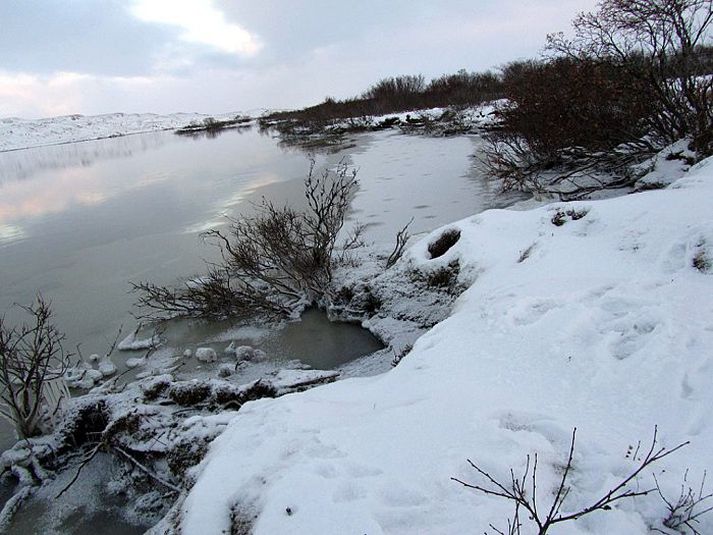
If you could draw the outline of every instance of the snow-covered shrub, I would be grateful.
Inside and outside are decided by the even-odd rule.
[[[698,245],[697,250],[692,260],[692,264],[694,268],[703,273],[709,273],[713,268],[713,260],[710,255],[709,251],[707,250],[705,241],[701,241]]]
[[[588,211],[583,209],[584,210],[569,209],[565,210],[560,208],[556,210],[555,214],[552,216],[551,220],[552,224],[559,227],[564,225],[568,221],[575,221],[581,219],[587,215]]]
[[[703,474],[700,485],[693,489],[688,481],[688,471],[685,472],[677,498],[668,498],[655,477],[656,490],[666,506],[668,513],[662,522],[663,526],[676,533],[700,535],[700,518],[713,511],[713,506],[711,502],[713,494],[706,489],[706,473]],[[659,528],[655,530],[664,534]]]
[[[140,386],[145,400],[147,401],[151,401],[155,400],[163,394],[164,394],[171,384],[173,380],[172,375],[165,374],[148,379],[142,382]]]

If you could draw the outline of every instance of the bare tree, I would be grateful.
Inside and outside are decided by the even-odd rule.
[[[639,461],[638,466],[615,486],[587,506],[572,512],[563,511],[564,504],[571,489],[567,480],[573,467],[576,433],[576,427],[573,431],[567,460],[551,503],[543,509],[537,494],[538,490],[537,481],[538,458],[537,453],[531,458],[528,454],[524,474],[519,478],[511,468],[510,473],[510,481],[504,483],[497,480],[487,472],[468,459],[470,465],[486,482],[482,484],[468,483],[456,478],[450,478],[466,487],[491,496],[495,496],[513,502],[515,509],[513,519],[508,522],[508,535],[520,534],[520,511],[524,510],[530,520],[536,524],[539,535],[545,535],[552,525],[575,520],[596,511],[610,510],[613,504],[619,501],[649,494],[656,489],[632,490],[631,485],[639,475],[652,465],[688,444],[688,442],[682,443],[671,449],[658,446],[657,431],[655,427],[651,445],[648,451]],[[493,526],[490,527],[499,533],[505,534]]]
[[[211,230],[204,234],[205,239],[219,247],[223,261],[210,265],[206,276],[187,282],[182,288],[168,288],[145,282],[132,285],[140,294],[138,305],[154,316],[223,318],[230,316],[247,316],[262,313],[273,316],[289,315],[305,304],[320,303],[330,297],[338,235],[343,226],[350,200],[356,186],[356,170],[352,170],[342,161],[333,172],[315,173],[315,165],[313,161],[305,182],[306,211],[298,211],[289,206],[278,206],[265,199],[255,206],[255,213],[232,219],[229,231]],[[347,239],[343,248],[357,247],[359,239]]]
[[[46,387],[54,380],[61,380],[69,364],[69,355],[64,352],[62,345],[64,335],[58,331],[53,322],[50,304],[38,295],[34,304],[23,308],[33,319],[32,323],[11,327],[6,324],[4,318],[0,318],[0,405],[0,414],[13,422],[20,438],[27,438],[40,434],[59,406],[48,406],[45,394]]]

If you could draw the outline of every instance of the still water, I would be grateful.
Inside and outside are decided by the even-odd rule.
[[[67,334],[66,346],[72,348],[81,343],[84,355],[103,352],[121,325],[129,333],[136,322],[130,314],[135,297],[129,291],[129,281],[150,280],[159,284],[170,284],[202,272],[204,259],[215,259],[217,251],[200,240],[200,232],[225,223],[226,217],[250,209],[250,203],[266,196],[279,202],[302,200],[302,181],[309,167],[309,154],[283,148],[272,138],[257,132],[230,130],[217,137],[184,137],[165,132],[0,153],[0,310],[10,322],[20,314],[13,303],[28,304],[38,291],[51,300],[59,328]],[[343,153],[318,158],[318,165],[331,165],[343,158],[359,169],[359,187],[349,218],[369,224],[367,239],[386,242],[413,216],[412,233],[417,233],[507,202],[478,170],[470,157],[478,143],[477,138],[436,139],[384,133],[359,137],[355,146]]]

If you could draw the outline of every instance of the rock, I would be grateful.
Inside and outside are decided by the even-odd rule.
[[[232,375],[234,367],[230,364],[221,364],[219,367],[218,371],[218,375],[223,378],[228,377]]]
[[[212,348],[202,347],[201,348],[197,348],[195,353],[197,360],[208,363],[217,361],[217,354]]]
[[[91,389],[97,382],[103,378],[102,374],[99,370],[91,369],[85,369],[73,368],[68,370],[64,377],[68,387],[80,389]]]
[[[190,358],[192,355],[192,350],[190,349],[185,349],[183,353],[183,357],[186,358]]]
[[[239,346],[235,347],[234,343],[231,343],[225,351],[234,355],[237,361],[244,361],[259,362],[264,360],[268,357],[264,351],[254,348],[251,346]]]
[[[113,375],[117,372],[117,368],[115,364],[110,359],[109,355],[106,355],[100,359],[98,366],[98,371],[101,373],[102,377],[109,377]]]
[[[146,362],[146,357],[133,357],[126,360],[126,367],[132,369],[145,364]]]

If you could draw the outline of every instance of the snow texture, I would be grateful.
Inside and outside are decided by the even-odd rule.
[[[232,516],[255,516],[252,534],[305,533],[431,534],[484,532],[490,523],[504,530],[513,507],[503,500],[472,492],[451,481],[452,477],[483,484],[465,459],[471,459],[504,482],[524,469],[526,454],[539,453],[538,479],[543,505],[558,482],[573,427],[579,428],[572,484],[564,509],[569,512],[593,502],[636,467],[626,452],[640,440],[646,446],[658,424],[660,444],[669,448],[689,439],[692,443],[655,467],[663,490],[676,495],[686,468],[692,481],[713,467],[710,382],[713,365],[713,274],[703,258],[713,258],[713,158],[696,165],[671,187],[607,200],[553,204],[526,211],[491,210],[435,231],[412,246],[402,261],[425,267],[459,262],[460,272],[470,274],[470,286],[456,301],[450,316],[418,339],[410,353],[392,371],[372,377],[347,379],[300,393],[245,404],[196,470],[197,482],[181,506],[182,533],[229,534]],[[649,533],[649,527],[662,527],[666,506],[654,492],[566,525],[553,533]],[[443,255],[432,260],[428,248],[447,228],[460,230],[460,239]],[[703,534],[713,532],[713,515],[707,516],[698,527]],[[650,472],[636,483],[643,488],[653,484]]]

